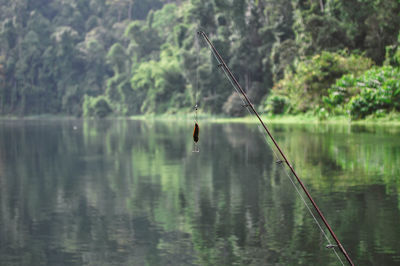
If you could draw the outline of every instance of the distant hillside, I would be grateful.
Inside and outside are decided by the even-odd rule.
[[[0,38],[0,113],[19,115],[42,114],[56,114],[82,116],[105,116],[111,114],[122,116],[147,113],[172,113],[190,110],[195,104],[196,97],[203,112],[242,115],[237,98],[202,42],[197,45],[195,33],[199,28],[207,32],[259,109],[269,111],[276,107],[284,112],[302,112],[293,101],[298,90],[304,90],[303,77],[296,77],[302,66],[310,67],[309,71],[317,70],[331,77],[323,80],[321,91],[306,90],[307,97],[329,97],[328,89],[342,76],[354,72],[360,74],[376,65],[386,64],[396,68],[396,57],[400,24],[400,3],[396,0],[377,1],[365,0],[361,6],[357,0],[323,0],[319,1],[267,0],[252,1],[242,0],[192,0],[188,1],[156,0],[34,0],[0,0],[0,16],[2,23]],[[333,74],[335,63],[317,66],[305,62],[326,52],[332,53],[333,58],[359,56],[372,63],[360,64],[361,68]],[[285,78],[299,81],[289,91]],[[324,107],[322,100],[317,106],[308,106],[307,110]]]

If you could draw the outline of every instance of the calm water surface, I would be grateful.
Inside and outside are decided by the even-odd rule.
[[[200,123],[200,153],[192,153],[192,123],[178,122],[110,121],[43,121],[0,121],[0,265],[341,265],[331,249],[326,248],[327,243],[288,177],[255,125]],[[271,129],[350,255],[357,265],[400,265],[400,128],[313,125],[309,126],[275,126]]]

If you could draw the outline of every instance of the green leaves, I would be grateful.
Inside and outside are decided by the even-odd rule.
[[[272,96],[267,98],[266,106],[266,110],[268,113],[277,114],[281,114],[285,113],[288,109],[289,101],[287,98],[288,97],[277,95],[272,95]]]
[[[146,113],[161,113],[174,109],[176,110],[190,104],[186,99],[185,80],[181,73],[182,73],[179,62],[177,59],[177,51],[171,46],[166,46],[161,53],[159,62],[153,60],[139,64],[135,69],[131,81],[131,86],[141,100],[141,112]]]
[[[125,36],[129,38],[134,45],[133,52],[137,58],[143,61],[151,60],[157,56],[160,50],[160,47],[162,43],[162,40],[158,34],[157,30],[153,29],[151,23],[147,24],[142,21],[134,21],[129,24],[125,32]]]
[[[359,119],[374,114],[378,114],[378,116],[388,113],[394,110],[400,110],[400,93],[400,69],[387,66],[378,68],[376,67],[363,73],[361,76],[357,77],[353,75],[347,75],[336,81],[336,84],[330,88],[328,97],[324,98],[324,102],[332,113],[339,114],[349,113],[353,119]]]
[[[284,96],[288,98],[290,103],[292,113],[303,112],[316,109],[325,103],[334,105],[340,102],[343,93],[340,89],[340,84],[337,85],[337,93],[327,98],[323,98],[329,95],[329,89],[335,82],[339,78],[346,74],[351,73],[354,75],[369,68],[372,64],[372,60],[359,56],[336,53],[324,52],[308,59],[300,62],[295,65],[293,70],[287,69],[284,79],[277,83],[273,89],[271,96],[278,95]],[[348,75],[343,82],[347,82]],[[266,108],[273,109],[272,106]]]
[[[208,50],[195,42],[195,32],[200,29],[206,32],[246,90],[254,95],[255,104],[260,103],[273,86],[272,99],[263,101],[270,112],[305,112],[323,109],[330,114],[343,114],[352,97],[362,92],[357,84],[345,84],[361,74],[372,66],[372,60],[350,54],[365,54],[381,64],[386,50],[386,64],[398,67],[400,62],[399,37],[399,2],[394,0],[383,1],[363,0],[361,6],[358,0],[313,1],[205,0],[175,1],[153,0],[140,1],[128,0],[55,0],[46,6],[47,0],[29,1],[22,0],[11,6],[0,5],[0,17],[3,21],[0,34],[4,78],[0,94],[3,113],[38,113],[45,112],[81,115],[85,95],[95,98],[103,94],[116,116],[142,113],[176,112],[194,105],[195,99],[202,102],[204,112],[236,114],[236,98],[230,96],[232,91]],[[377,76],[377,80],[384,91],[392,91],[392,96],[397,98],[400,93],[394,79],[388,83]],[[371,92],[375,100],[387,105],[397,105],[387,94]],[[347,74],[355,75],[340,79],[343,84],[335,84],[336,80]],[[365,87],[374,88],[373,80],[369,80]],[[354,101],[354,106],[365,106],[359,101]]]
[[[120,43],[115,43],[110,49],[107,55],[107,59],[110,60],[111,65],[113,65],[114,69],[114,70],[116,73],[120,73],[124,71],[125,67],[126,59],[126,55],[125,51],[123,47]]]
[[[83,108],[83,116],[86,117],[97,116],[95,117],[103,118],[110,114],[112,111],[109,101],[104,96],[92,97],[85,95],[84,99]]]
[[[383,67],[381,68],[376,68],[368,71],[358,79],[357,85],[360,91],[360,94],[355,96],[350,100],[349,109],[352,118],[363,118],[368,115],[376,113],[388,113],[393,110],[399,111],[399,104],[400,98],[397,92],[400,88],[399,85],[400,73],[399,69],[390,67]]]

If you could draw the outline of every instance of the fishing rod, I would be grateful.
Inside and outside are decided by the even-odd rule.
[[[338,247],[343,254],[350,265],[355,266],[348,254],[339,240],[333,231],[328,222],[313,199],[311,195],[308,191],[304,184],[299,177],[278,144],[268,128],[263,121],[246,94],[229,68],[206,34],[202,31],[198,31],[198,35],[200,35],[204,39],[215,56],[218,62],[218,67],[223,68],[228,77],[233,84],[242,95],[246,102],[246,106],[249,107],[256,116],[269,137],[279,152],[283,159],[280,163],[284,162],[288,166],[290,170],[293,174],[316,211],[328,230],[335,241]]]

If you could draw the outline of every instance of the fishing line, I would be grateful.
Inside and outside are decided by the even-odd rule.
[[[199,87],[199,53],[200,47],[198,38],[199,38],[198,34],[195,34],[195,38],[196,54],[196,76],[195,93],[195,119],[196,123],[197,121],[198,116],[197,118],[198,102],[197,102]]]
[[[196,77],[194,93],[195,103],[194,109],[195,113],[194,123],[195,123],[194,127],[193,136],[193,145],[192,152],[196,153],[200,152],[198,144],[199,136],[198,114],[198,107],[199,109],[198,101],[199,81],[199,54],[200,47],[199,42],[199,38],[198,34],[195,34],[194,40],[196,49]]]
[[[308,211],[311,215],[321,232],[323,236],[324,236],[328,243],[328,246],[333,247],[333,246],[329,238],[323,229],[321,225],[318,221],[316,217],[313,213],[311,209],[307,203],[301,192],[294,181],[290,174],[285,167],[284,168],[282,163],[280,164],[281,168],[288,178],[294,187],[297,193],[301,199],[303,203],[306,207]],[[334,248],[331,248],[342,265],[344,265],[344,264],[340,257]],[[278,158],[277,154],[276,153],[272,148],[269,143],[268,144],[272,150],[276,158]]]
[[[313,213],[310,207],[307,203],[301,192],[294,181],[290,174],[283,164],[285,161],[281,160],[281,158],[276,152],[274,147],[271,142],[272,140],[268,139],[266,135],[262,134],[265,140],[272,151],[274,156],[277,160],[276,163],[280,164],[281,168],[284,172],[294,187],[301,200],[306,207],[308,211],[317,225],[325,239],[327,240],[328,244],[327,248],[332,249],[337,258],[342,265],[345,265],[336,251],[329,238],[318,221],[316,217]],[[231,75],[229,75],[226,68],[224,63],[219,58],[211,45],[206,41],[204,36],[203,36],[207,46],[211,51],[218,63],[218,67],[221,68],[235,90],[239,95],[239,96],[250,115],[253,114],[257,116],[254,109],[250,109],[249,105],[246,104],[245,97],[239,90],[232,79]],[[262,128],[260,124],[258,124],[258,128],[263,134]],[[287,165],[288,164],[287,159],[285,157]],[[350,259],[349,263],[353,265]],[[346,259],[349,259],[346,255]]]
[[[329,246],[332,246],[332,243],[315,216],[312,211],[310,207],[307,203],[304,197],[294,181],[290,174],[284,166],[282,162],[279,165],[290,181],[294,187],[301,200],[306,207],[308,211],[317,225],[323,235],[327,241]],[[276,152],[270,141],[265,134],[262,134],[264,140],[273,152],[275,159],[276,162],[281,162],[282,160],[281,159]],[[226,72],[225,68],[222,68],[224,73],[227,77],[231,84],[239,95],[240,99],[242,100],[243,104],[247,105],[241,94],[238,90],[229,76]],[[338,254],[334,248],[332,248],[333,251],[338,259],[341,263],[344,266],[343,262]],[[260,132],[263,133],[261,125],[257,124],[257,126]],[[252,114],[250,108],[246,106],[246,109],[251,116]]]
[[[310,207],[307,203],[304,197],[294,181],[290,174],[284,166],[282,162],[279,165],[290,181],[294,187],[301,200],[306,207],[308,211],[317,225],[323,235],[327,241],[329,246],[333,246],[330,240],[315,216],[312,211]],[[247,105],[243,97],[236,87],[224,68],[222,68],[224,73],[227,77],[231,84],[234,88],[236,92],[239,96],[241,100],[246,107],[246,109],[250,115],[253,115],[250,108]],[[276,152],[270,141],[265,134],[262,134],[264,140],[273,152],[275,159],[276,163],[277,162],[283,161],[281,159]],[[343,266],[343,262],[338,254],[334,248],[332,248],[333,251],[338,259]],[[263,133],[261,125],[257,124],[257,126],[260,132]]]

